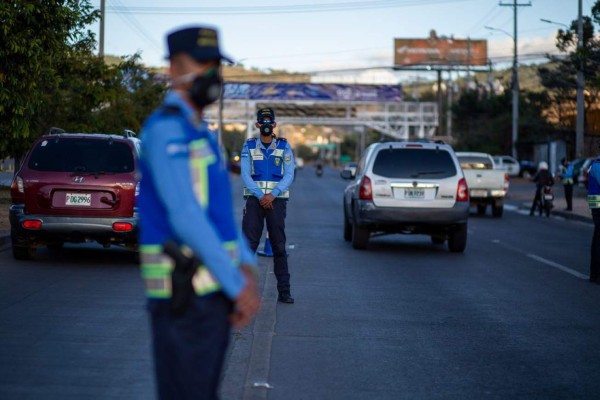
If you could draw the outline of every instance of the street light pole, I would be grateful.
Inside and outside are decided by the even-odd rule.
[[[577,49],[579,58],[577,76],[577,106],[576,129],[576,157],[579,158],[583,156],[584,138],[584,87],[585,85],[583,67],[584,69],[583,32],[582,9],[582,0],[578,0],[578,34]]]
[[[517,11],[516,0],[513,8],[514,14],[514,18],[513,41],[514,45],[513,64],[513,88],[512,127],[512,157],[517,159],[517,153],[516,144],[518,140],[519,103],[519,84],[518,69],[517,26]]]
[[[512,72],[512,89],[513,93],[512,116],[512,138],[511,151],[513,158],[517,158],[516,144],[518,140],[518,122],[519,118],[518,114],[519,106],[519,94],[518,71],[517,35],[517,27],[516,12],[515,10],[514,32],[513,36],[501,29],[485,26],[486,29],[501,32],[512,38],[514,43],[514,48]]]
[[[513,67],[513,77],[512,88],[513,92],[512,123],[512,156],[517,159],[517,153],[516,144],[518,141],[518,125],[519,117],[518,113],[519,109],[519,89],[518,66],[518,39],[517,34],[518,30],[517,15],[517,7],[527,6],[531,6],[531,1],[527,4],[520,4],[516,0],[511,3],[500,3],[500,6],[508,6],[513,7],[513,35],[512,35],[514,44]]]

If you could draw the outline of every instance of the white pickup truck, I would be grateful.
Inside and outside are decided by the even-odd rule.
[[[457,157],[463,170],[469,191],[471,205],[476,205],[478,214],[483,215],[486,211],[487,205],[491,205],[493,217],[501,217],[503,213],[504,200],[509,188],[509,177],[507,171],[496,169],[492,156],[486,153],[466,152],[456,152]]]

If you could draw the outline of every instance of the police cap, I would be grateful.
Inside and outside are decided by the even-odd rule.
[[[172,32],[167,35],[167,41],[169,54],[167,58],[170,58],[179,53],[185,53],[189,55],[197,61],[201,62],[213,60],[224,60],[232,64],[234,63],[230,58],[222,54],[219,47],[218,34],[217,30],[209,27],[196,26],[177,30]]]
[[[273,109],[269,108],[263,108],[257,111],[257,122],[262,124],[265,119],[269,119],[272,121],[270,122],[275,122],[275,115]]]

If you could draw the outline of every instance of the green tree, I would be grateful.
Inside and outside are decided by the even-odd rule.
[[[45,0],[41,1],[11,0],[0,2],[0,90],[0,154],[9,155],[19,155],[27,149],[32,139],[39,134],[39,110],[47,100],[48,93],[56,93],[61,82],[59,66],[64,65],[66,59],[73,53],[92,50],[94,42],[93,34],[86,28],[100,16],[93,8],[88,0]],[[51,100],[57,102],[61,99],[55,98]]]
[[[592,9],[592,17],[582,16],[583,29],[582,46],[578,49],[578,20],[573,20],[569,29],[557,31],[556,45],[562,55],[549,57],[552,62],[551,66],[543,66],[537,69],[543,86],[549,91],[549,113],[555,117],[560,128],[572,131],[575,126],[575,114],[573,110],[576,102],[577,76],[578,69],[582,68],[585,76],[586,94],[584,98],[584,107],[586,115],[591,108],[600,98],[600,41],[595,35],[594,22],[600,25],[600,0],[597,0]]]

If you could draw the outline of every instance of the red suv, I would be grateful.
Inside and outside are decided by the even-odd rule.
[[[60,248],[66,242],[78,243],[96,241],[106,247],[115,244],[137,249],[137,212],[135,206],[135,199],[138,193],[137,164],[140,142],[131,131],[125,131],[123,135],[68,133],[55,128],[50,133],[37,139],[25,157],[12,182],[11,193],[12,204],[9,211],[13,256],[17,259],[29,259],[37,247],[45,245],[51,248]]]

